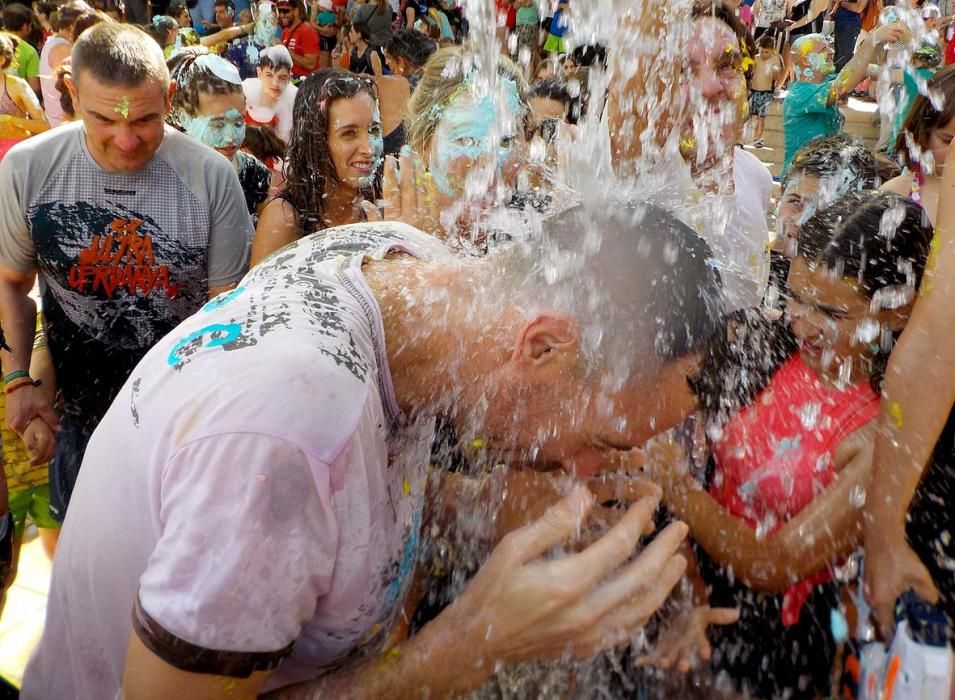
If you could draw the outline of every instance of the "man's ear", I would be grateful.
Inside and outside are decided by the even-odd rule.
[[[172,103],[174,95],[177,89],[177,82],[171,79],[165,101],[165,113],[168,114],[171,112],[172,107]]]
[[[555,312],[543,312],[526,323],[520,330],[516,339],[513,360],[539,367],[555,361],[562,363],[569,358],[571,363],[576,362],[580,341],[580,329],[576,319],[572,315]]]

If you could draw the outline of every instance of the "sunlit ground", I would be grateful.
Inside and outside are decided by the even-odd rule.
[[[7,600],[0,622],[0,675],[19,686],[28,659],[42,632],[45,615],[51,568],[39,538],[34,538],[23,546],[20,556],[18,576],[7,595]]]

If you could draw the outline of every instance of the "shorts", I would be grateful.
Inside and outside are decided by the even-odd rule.
[[[326,52],[330,52],[336,47],[337,43],[337,36],[328,37],[324,36],[320,36],[320,51]]]
[[[769,107],[773,101],[773,91],[750,90],[749,95],[749,107],[750,115],[756,117],[766,117],[768,112]]]
[[[517,48],[519,53],[521,47],[526,47],[533,51],[538,46],[539,28],[537,24],[523,24],[516,27]]]
[[[50,513],[55,520],[62,523],[66,515],[68,504],[79,473],[91,433],[83,428],[66,420],[61,420],[61,430],[57,435],[57,443],[54,456],[50,463]]]
[[[39,528],[56,529],[60,527],[60,523],[54,519],[50,511],[50,488],[48,483],[38,486],[9,493],[9,510],[12,515],[14,523],[15,536],[20,538],[25,528],[27,515],[31,522]]]
[[[544,53],[564,53],[565,51],[564,39],[561,37],[557,37],[552,34],[548,34],[547,38],[542,49]]]

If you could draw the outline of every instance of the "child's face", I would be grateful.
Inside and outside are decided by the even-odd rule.
[[[798,174],[790,179],[781,198],[777,215],[777,234],[783,237],[783,249],[787,256],[792,256],[795,252],[795,244],[801,225],[816,212],[819,195],[820,178],[816,175],[806,174]]]
[[[774,48],[772,47],[760,47],[759,54],[760,58],[767,61],[772,59],[775,53]]]
[[[217,151],[231,160],[242,145],[245,135],[245,123],[244,119],[246,104],[244,94],[240,91],[236,93],[222,94],[199,93],[199,105],[194,116],[185,115],[182,120],[187,133],[192,137]]]
[[[883,328],[900,331],[908,318],[909,306],[896,310],[884,310],[873,313],[870,309],[871,300],[858,288],[854,278],[833,276],[831,272],[819,264],[812,270],[804,257],[798,257],[793,260],[787,281],[791,292],[786,312],[803,361],[824,381],[832,382],[843,381],[860,382],[868,379],[867,363],[877,352]]]
[[[257,73],[261,83],[263,93],[268,95],[273,99],[279,99],[288,87],[290,80],[290,70],[284,67],[276,68],[265,66],[257,68]]]

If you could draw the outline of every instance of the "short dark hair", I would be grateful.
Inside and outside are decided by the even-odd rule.
[[[59,31],[73,26],[78,18],[84,14],[92,12],[94,9],[85,2],[78,2],[74,1],[59,6],[56,10],[57,21],[55,26],[55,30]]]
[[[371,33],[369,28],[366,23],[353,23],[351,26],[351,30],[352,30],[359,34],[362,40],[366,42],[370,42],[371,38]]]
[[[177,82],[177,89],[173,97],[172,110],[166,121],[175,126],[179,126],[177,121],[180,111],[194,117],[199,107],[200,93],[218,95],[243,94],[242,86],[223,79],[204,66],[196,63],[201,56],[212,54],[207,48],[202,46],[191,46],[184,49],[170,58],[167,62],[171,77]]]
[[[235,6],[233,0],[215,0],[214,5],[215,7],[222,6],[226,8],[227,12],[234,15],[235,11]]]
[[[389,56],[396,59],[401,58],[416,68],[423,66],[431,55],[437,51],[437,44],[428,36],[416,30],[404,30],[393,35],[385,46],[385,50]]]
[[[15,31],[19,30],[26,24],[32,25],[33,21],[33,14],[32,10],[24,5],[18,3],[14,3],[4,6],[2,15],[4,28],[9,31]]]
[[[776,41],[774,37],[770,34],[764,34],[758,39],[756,43],[757,49],[770,48],[775,49],[776,45]]]
[[[104,12],[97,10],[92,10],[79,15],[72,24],[72,41],[75,44],[79,37],[89,28],[101,23],[113,23],[114,19]]]
[[[881,184],[874,155],[870,149],[861,141],[848,133],[841,132],[834,135],[813,139],[797,151],[782,183],[783,190],[795,178],[801,175],[811,175],[823,178],[842,176],[844,184],[841,194],[851,191],[874,189]]]
[[[102,22],[84,32],[73,46],[72,55],[73,79],[78,91],[84,74],[88,74],[101,83],[125,87],[137,87],[150,80],[156,81],[164,87],[169,85],[170,78],[165,63],[162,50],[152,38],[139,28],[131,25],[109,22]]]
[[[566,105],[571,103],[571,97],[564,82],[556,79],[540,79],[531,84],[528,94],[528,98],[544,98],[558,101]]]

